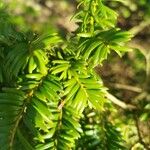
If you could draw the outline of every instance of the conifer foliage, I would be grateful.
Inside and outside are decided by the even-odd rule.
[[[66,40],[61,39],[57,34],[45,35],[38,35],[31,31],[25,32],[18,29],[12,21],[10,16],[1,8],[0,13],[0,150],[59,150],[82,149],[105,149],[114,150],[125,149],[121,135],[117,129],[107,119],[105,115],[105,110],[109,101],[105,98],[106,90],[101,80],[94,71],[94,67],[103,62],[112,49],[120,55],[129,49],[124,44],[131,39],[131,35],[127,32],[121,31],[116,25],[117,13],[105,5],[102,0],[80,0],[78,7],[78,12],[72,17],[77,19],[78,29]],[[95,114],[99,115],[99,119],[96,119]]]

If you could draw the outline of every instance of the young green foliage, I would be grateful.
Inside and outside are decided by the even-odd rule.
[[[76,16],[79,21],[79,27],[75,32],[73,37],[70,37],[69,42],[62,40],[57,34],[40,36],[30,32],[25,33],[17,30],[14,24],[11,23],[11,19],[4,19],[6,15],[4,12],[0,14],[0,63],[0,135],[0,149],[5,150],[16,150],[20,149],[25,150],[46,150],[50,149],[55,150],[65,150],[74,149],[76,146],[76,142],[83,133],[80,122],[80,120],[83,115],[85,108],[92,108],[98,111],[104,111],[104,104],[106,103],[105,92],[106,90],[101,81],[94,71],[94,67],[102,62],[107,56],[111,50],[115,50],[119,54],[129,49],[123,45],[129,40],[130,40],[131,36],[128,32],[124,32],[119,29],[115,28],[115,24],[118,14],[109,8],[100,0],[85,0],[80,2],[80,8],[79,12]],[[112,139],[107,143],[111,144],[111,149],[119,149],[123,146],[117,143],[123,141],[116,137],[116,143],[112,138],[118,134],[119,134],[112,124],[106,121],[104,126],[107,139]],[[103,149],[103,146],[99,145],[99,148]]]

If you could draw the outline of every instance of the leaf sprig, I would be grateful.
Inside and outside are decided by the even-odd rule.
[[[3,19],[5,13],[0,14],[0,19],[2,22],[0,25],[0,149],[5,150],[9,149],[36,150],[56,149],[61,150],[73,149],[77,146],[76,142],[83,134],[80,119],[85,116],[83,114],[84,110],[90,108],[101,112],[105,110],[104,106],[107,102],[105,97],[106,89],[103,85],[100,78],[98,78],[93,68],[97,65],[102,63],[107,57],[111,50],[115,50],[120,55],[129,49],[124,44],[132,37],[128,32],[124,32],[116,28],[117,13],[109,8],[100,0],[81,0],[79,13],[75,16],[79,21],[79,27],[74,34],[74,37],[70,37],[69,42],[62,40],[57,34],[39,36],[31,32],[24,32],[16,30],[16,29],[9,19],[7,20]],[[113,134],[116,136],[117,131],[113,128],[111,123],[106,123],[105,130],[107,140],[111,139]],[[116,148],[120,148],[118,137],[116,142],[111,143]]]

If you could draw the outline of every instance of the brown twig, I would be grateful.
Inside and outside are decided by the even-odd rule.
[[[111,94],[107,92],[106,95],[107,98],[115,104],[119,106],[124,109],[128,109],[131,110],[136,109],[136,106],[129,104],[127,104],[117,98]]]
[[[140,23],[140,24],[136,26],[134,26],[134,27],[130,29],[130,33],[135,34],[133,35],[137,35],[139,33],[145,28],[150,25],[150,21],[149,20],[145,20],[141,22]]]
[[[137,129],[138,139],[139,137],[139,143],[141,143],[144,147],[145,148],[147,149],[145,150],[150,150],[150,148],[144,141],[142,137],[141,131],[140,130],[139,123],[137,115],[134,115],[135,125]]]
[[[110,84],[114,87],[120,89],[122,89],[135,92],[140,93],[142,92],[142,89],[141,88],[129,85],[122,84],[118,83],[113,83],[115,84]]]

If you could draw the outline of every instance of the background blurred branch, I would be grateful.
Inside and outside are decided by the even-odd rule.
[[[118,83],[115,83],[111,84],[111,85],[116,88],[121,89],[127,90],[139,93],[143,92],[142,91],[142,89],[141,88],[129,85],[122,84]]]
[[[141,32],[143,29],[150,25],[150,20],[145,20],[147,21],[143,20],[145,21],[140,22],[140,24],[136,26],[135,25],[132,29],[128,30],[133,34],[134,34],[134,36]]]
[[[107,98],[115,104],[124,109],[128,109],[131,110],[136,109],[136,106],[129,104],[127,104],[117,98],[108,92],[107,91],[106,96]]]
[[[143,139],[142,134],[140,130],[139,123],[139,118],[135,115],[134,114],[135,123],[135,127],[136,125],[138,135],[139,141],[144,147],[145,148],[147,149],[145,150],[150,150],[150,148],[145,142]]]

